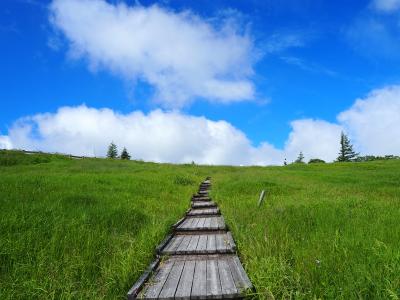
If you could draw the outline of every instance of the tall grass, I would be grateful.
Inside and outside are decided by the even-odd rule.
[[[39,155],[30,156],[16,152],[0,152],[0,299],[123,299],[130,286],[141,274],[153,258],[154,249],[167,233],[171,225],[181,217],[189,205],[190,196],[205,176],[213,176],[212,195],[220,206],[237,242],[241,259],[257,291],[256,299],[320,298],[327,299],[399,299],[400,293],[400,162],[388,161],[351,164],[295,165],[284,167],[204,167],[192,165],[176,165],[94,159],[72,160],[61,156]],[[266,202],[257,208],[258,195],[263,188],[267,191]]]
[[[288,298],[305,299],[315,298],[322,299],[399,299],[400,292],[400,162],[375,162],[362,164],[304,165],[295,165],[282,168],[246,168],[239,171],[228,170],[214,175],[214,197],[220,205],[237,241],[241,256],[251,279],[257,288],[256,299]],[[256,206],[258,193],[263,189],[267,191],[266,203],[260,208]]]

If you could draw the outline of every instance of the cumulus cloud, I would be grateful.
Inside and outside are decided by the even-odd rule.
[[[180,112],[167,112],[160,110],[155,110],[147,114],[138,111],[127,114],[121,114],[107,108],[97,109],[84,106],[60,108],[57,112],[34,115],[17,120],[11,127],[6,136],[0,136],[0,148],[15,148],[67,153],[90,156],[104,156],[108,145],[112,140],[121,147],[127,147],[134,158],[143,159],[147,161],[185,163],[193,161],[203,164],[256,165],[282,164],[285,157],[290,162],[296,158],[301,150],[304,154],[306,159],[319,158],[332,162],[338,155],[340,134],[342,130],[348,133],[357,150],[363,154],[382,155],[391,154],[400,155],[400,142],[398,128],[400,128],[400,86],[392,86],[375,90],[362,99],[357,99],[351,107],[338,115],[337,122],[329,122],[322,120],[310,119],[294,120],[291,124],[292,129],[283,149],[278,149],[266,141],[254,146],[244,133],[226,121],[214,121],[206,118],[187,115]]]
[[[108,145],[112,140],[121,147],[125,146],[134,158],[139,158],[148,161],[186,163],[193,161],[204,164],[231,164],[235,165],[264,164],[272,164],[282,161],[282,154],[271,146],[266,143],[257,148],[252,146],[244,133],[224,121],[212,121],[202,117],[195,117],[182,114],[178,112],[166,112],[159,110],[153,111],[146,115],[139,111],[128,114],[120,114],[108,109],[99,109],[89,108],[84,106],[61,108],[55,113],[40,114],[22,119],[16,122],[9,131],[9,137],[15,148],[21,148],[54,152],[59,151],[72,154],[92,156],[104,156]]]
[[[155,88],[154,100],[170,108],[180,108],[197,98],[224,103],[255,99],[255,90],[251,78],[253,71],[252,66],[255,56],[253,42],[249,35],[240,31],[232,16],[217,23],[205,20],[189,11],[175,12],[155,5],[147,7],[141,6],[128,6],[124,3],[110,4],[103,0],[54,0],[50,6],[51,21],[55,28],[65,36],[69,44],[70,54],[72,58],[83,58],[87,60],[91,69],[103,68],[111,71],[130,81],[144,80]]]
[[[337,158],[338,150],[338,143],[341,132],[343,129],[340,125],[331,123],[322,120],[305,119],[293,121],[291,124],[292,130],[285,145],[285,152],[287,157],[292,159],[298,155],[301,150],[307,159],[318,158],[328,161],[332,161]]]
[[[400,155],[400,86],[391,86],[372,91],[365,99],[358,99],[351,108],[341,113],[338,117],[339,122],[343,125],[353,138],[358,150],[364,153],[380,155],[391,154]]]
[[[13,147],[13,146],[9,137],[8,136],[0,135],[0,149],[12,149]]]

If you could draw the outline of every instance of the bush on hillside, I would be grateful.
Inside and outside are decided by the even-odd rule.
[[[310,159],[308,163],[310,164],[313,163],[325,163],[325,161],[321,159],[315,158],[314,159]]]

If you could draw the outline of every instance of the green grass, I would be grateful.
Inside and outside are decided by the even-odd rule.
[[[385,161],[361,163],[294,165],[283,167],[207,167],[93,159],[76,160],[50,155],[27,155],[17,152],[2,152],[0,158],[0,299],[124,299],[127,291],[154,257],[154,249],[188,207],[190,196],[204,177],[212,175],[213,185],[212,195],[219,204],[238,245],[240,257],[257,291],[255,299],[308,299],[312,298],[333,299],[399,299],[400,293],[400,161]],[[257,208],[258,195],[263,188],[267,191],[266,202]]]

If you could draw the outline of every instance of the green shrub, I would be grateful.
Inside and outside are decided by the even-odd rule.
[[[325,161],[321,159],[316,158],[314,159],[310,159],[308,163],[310,164],[313,163],[325,163]]]

